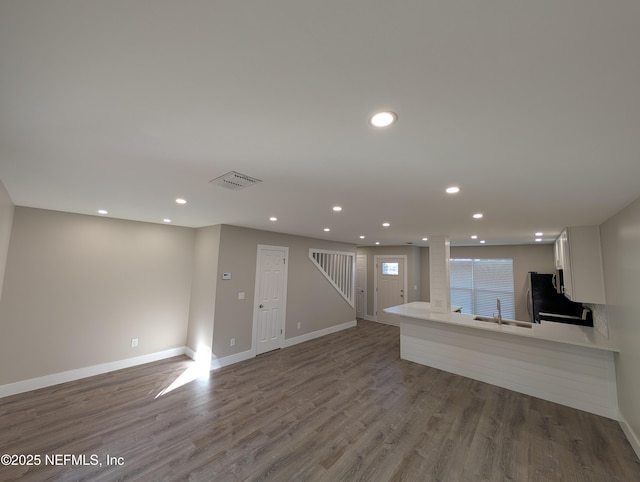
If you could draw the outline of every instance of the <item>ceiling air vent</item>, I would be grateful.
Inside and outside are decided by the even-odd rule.
[[[256,184],[262,181],[261,180],[233,171],[231,171],[223,175],[208,182],[215,185],[216,185],[232,190],[239,190]]]

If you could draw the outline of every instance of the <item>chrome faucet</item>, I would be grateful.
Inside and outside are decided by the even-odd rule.
[[[500,326],[502,323],[502,317],[501,306],[501,302],[499,298],[497,300],[497,308],[498,312],[497,321]]]

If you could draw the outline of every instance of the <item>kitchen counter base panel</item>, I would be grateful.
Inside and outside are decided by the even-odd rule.
[[[518,336],[507,336],[503,333],[486,330],[479,330],[464,326],[401,316],[401,358],[553,402],[617,420],[618,409],[615,379],[614,353],[611,351]]]

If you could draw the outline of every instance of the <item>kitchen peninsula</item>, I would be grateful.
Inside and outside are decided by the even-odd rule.
[[[617,347],[591,327],[545,322],[526,327],[475,320],[473,315],[452,312],[446,313],[435,313],[428,302],[413,302],[384,309],[386,312],[400,316],[400,340],[401,358],[554,402],[614,419],[618,419],[614,353],[619,351]]]

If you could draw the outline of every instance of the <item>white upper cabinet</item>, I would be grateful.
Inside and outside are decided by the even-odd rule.
[[[564,263],[563,244],[560,235],[556,240],[554,244],[554,248],[555,268],[558,269],[563,269]]]
[[[561,267],[556,260],[556,266],[563,269],[564,287],[564,293],[567,298],[575,302],[601,304],[605,304],[604,278],[603,274],[599,226],[581,226],[579,227],[567,227],[561,234],[556,242],[556,257],[561,256]]]

